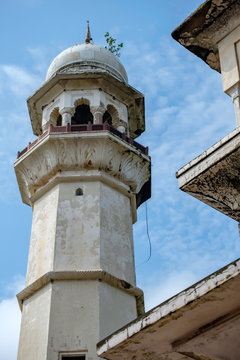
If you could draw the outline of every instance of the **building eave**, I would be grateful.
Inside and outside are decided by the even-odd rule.
[[[239,222],[240,220],[240,205],[238,181],[239,175],[240,141],[240,128],[238,127],[215,144],[177,171],[176,175],[181,190],[202,201],[208,205],[228,216]]]
[[[172,37],[187,49],[207,63],[211,68],[221,73],[219,56],[217,44],[227,34],[235,25],[234,16],[238,14],[240,6],[238,0],[225,0],[221,1],[211,0],[207,0],[180,25],[172,32]]]
[[[187,343],[209,329],[212,325],[234,316],[237,311],[239,317],[239,306],[240,296],[239,292],[240,280],[240,258],[230,264],[154,308],[145,314],[100,342],[97,346],[97,350],[98,356],[108,359],[113,360],[120,358],[123,359],[162,359],[162,356],[167,359],[182,359],[180,355],[184,353],[183,347]],[[180,354],[177,358],[174,354]],[[168,358],[169,353],[173,356]],[[183,357],[184,360],[189,357]]]

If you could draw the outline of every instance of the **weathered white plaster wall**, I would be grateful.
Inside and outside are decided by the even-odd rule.
[[[55,281],[52,285],[52,295],[49,332],[47,360],[59,360],[58,356],[59,352],[74,351],[87,351],[87,356],[88,360],[97,359],[96,352],[96,344],[99,338],[99,304],[98,281]]]
[[[240,56],[239,50],[240,34],[240,25],[232,31],[218,43],[218,45],[221,67],[221,71],[223,83],[224,92],[228,92],[230,88],[240,81],[240,70],[239,66]]]
[[[101,268],[107,271],[118,278],[123,279],[135,285],[135,276],[134,259],[133,246],[132,223],[131,208],[130,199],[121,193],[101,183],[100,188],[100,202],[101,212],[100,216],[101,232]]]
[[[100,300],[99,309],[100,327],[99,340],[103,339],[125,325],[131,321],[137,318],[136,307],[136,301],[135,297],[130,295],[103,282],[99,282],[99,294]]]
[[[33,219],[27,279],[27,286],[38,278],[51,270],[58,271],[93,270],[102,269],[121,279],[135,285],[135,276],[133,246],[131,203],[128,197],[116,190],[98,181],[82,181],[77,182],[64,182],[57,185],[36,201],[33,208]],[[76,196],[76,191],[80,187],[83,192],[83,196]]]
[[[54,270],[58,271],[63,270],[79,270],[100,269],[100,182],[76,182],[74,183],[65,183],[59,184],[59,198],[57,215],[56,234],[56,241],[54,259]],[[79,187],[83,190],[83,196],[76,196],[75,193]]]
[[[26,284],[28,285],[47,272],[52,270],[53,268],[54,245],[55,241],[56,223],[58,203],[58,195],[59,189],[57,185],[49,191],[35,202],[33,208],[33,215],[31,235],[29,254],[27,274],[26,280]]]
[[[30,298],[25,301],[23,305],[21,327],[19,344],[18,355],[18,360],[40,360],[47,359],[48,335],[51,302],[51,284],[49,284],[43,288],[36,293]]]
[[[136,301],[135,297],[105,283],[100,281],[92,280],[60,280],[50,283],[37,292],[30,298],[24,301],[18,360],[59,360],[59,353],[69,352],[86,353],[88,360],[97,359],[96,350],[96,344],[102,339],[118,329],[130,321],[136,318]]]

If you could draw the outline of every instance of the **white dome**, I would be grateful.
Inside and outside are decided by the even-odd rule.
[[[75,45],[65,50],[58,55],[56,57],[52,62],[47,72],[46,80],[50,79],[59,70],[67,68],[71,73],[71,68],[75,68],[74,72],[85,72],[91,71],[98,72],[108,72],[112,75],[116,77],[121,81],[127,83],[128,79],[127,74],[122,64],[118,58],[112,53],[108,50],[103,47],[90,43],[84,43]],[[76,71],[76,65],[79,69]]]

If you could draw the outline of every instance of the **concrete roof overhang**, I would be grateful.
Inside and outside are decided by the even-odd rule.
[[[240,4],[238,0],[207,0],[180,25],[172,33],[172,37],[190,51],[207,63],[210,67],[221,73],[218,49],[217,43],[221,40],[239,24],[240,8]]]
[[[33,133],[38,136],[42,133],[42,112],[45,106],[54,101],[54,99],[64,91],[73,90],[82,89],[87,89],[87,81],[91,83],[92,88],[100,89],[110,94],[128,106],[129,119],[130,137],[135,138],[141,134],[145,129],[145,116],[144,95],[126,83],[120,81],[115,77],[107,72],[98,70],[79,72],[74,73],[69,70],[65,73],[63,68],[63,72],[59,71],[51,78],[47,81],[31,96],[27,99],[27,103],[33,130]]]
[[[238,127],[210,148],[181,168],[176,174],[180,189],[184,191],[219,211],[239,222],[240,220],[240,191],[239,180],[240,158],[240,128]]]
[[[122,359],[135,360],[185,360],[189,359],[202,360],[212,360],[216,359],[235,360],[239,359],[240,347],[239,337],[240,325],[240,258],[223,268],[161,304],[100,342],[97,346],[98,356],[112,360]]]

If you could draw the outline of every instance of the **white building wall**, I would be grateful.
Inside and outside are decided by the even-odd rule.
[[[27,286],[49,271],[95,270],[102,269],[117,277],[135,285],[135,276],[133,246],[131,203],[129,197],[114,189],[98,181],[82,181],[77,182],[64,182],[57,185],[36,201],[33,208],[33,217],[27,276]],[[83,196],[75,196],[78,188],[82,188]]]
[[[56,240],[54,260],[54,270],[58,271],[63,270],[87,270],[100,269],[100,182],[75,182],[73,183],[61,183],[59,186],[60,191],[57,215],[56,236]],[[83,192],[83,196],[76,196],[76,189],[81,188]]]
[[[130,199],[121,193],[101,183],[100,194],[100,201],[101,213],[100,217],[101,229],[101,268],[105,270],[118,278],[123,279],[135,285],[135,276],[134,259],[133,246],[132,223],[132,219]]]
[[[58,204],[58,199],[59,189],[57,185],[35,202],[33,208],[33,214],[31,236],[29,252],[28,264],[26,281],[26,285],[30,284],[46,273],[53,269],[54,248],[56,232],[56,224]]]
[[[52,285],[52,295],[48,344],[48,351],[46,360],[59,360],[59,352],[76,352],[86,354],[88,360],[97,359],[96,352],[96,344],[99,339],[99,304],[98,281],[55,281]],[[29,358],[28,360],[43,360],[43,358]]]
[[[137,318],[136,305],[136,301],[135,297],[119,289],[113,287],[103,282],[99,282],[99,294],[100,302],[99,306],[100,327],[99,340],[103,339],[114,332],[122,327],[131,321]]]
[[[23,305],[21,326],[20,335],[18,354],[18,360],[40,360],[47,359],[47,352],[49,337],[49,322],[50,318],[51,298],[51,286],[50,282],[49,284],[40,290],[31,297],[24,301]]]

